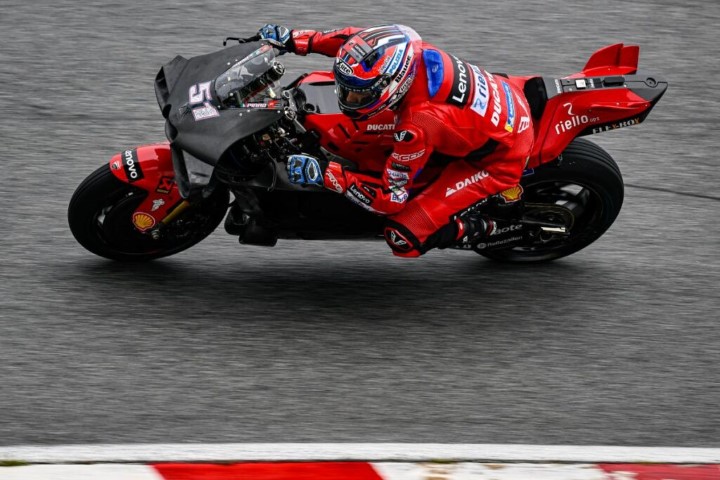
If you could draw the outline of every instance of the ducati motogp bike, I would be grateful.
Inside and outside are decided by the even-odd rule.
[[[179,55],[161,68],[155,79],[155,93],[164,120],[167,141],[124,149],[86,178],[75,191],[68,208],[69,227],[77,241],[90,252],[117,261],[144,261],[176,254],[203,240],[223,222],[227,233],[237,236],[241,244],[274,246],[278,239],[383,239],[383,218],[360,208],[339,194],[319,187],[300,187],[289,182],[283,163],[289,155],[305,153],[366,172],[381,172],[393,146],[394,114],[386,111],[365,122],[352,120],[339,111],[332,71],[309,72],[288,83],[281,82],[286,69],[279,59],[282,53],[272,44],[256,37],[247,39],[228,38],[219,51],[187,59]],[[637,73],[639,47],[614,44],[594,52],[580,72],[562,77],[500,75],[519,86],[526,96],[535,130],[535,144],[519,186],[483,201],[458,215],[483,214],[498,221],[499,231],[468,249],[491,259],[508,262],[534,262],[552,260],[572,254],[596,241],[614,222],[623,204],[624,184],[616,161],[603,149],[583,137],[642,123],[667,89],[667,81],[655,75]],[[448,158],[432,157],[412,185],[411,199],[429,185],[447,164]],[[530,118],[517,118],[517,129],[527,128]],[[227,40],[239,42],[228,48]]]

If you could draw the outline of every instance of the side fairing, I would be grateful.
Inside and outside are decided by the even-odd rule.
[[[275,123],[282,115],[282,111],[277,109],[252,109],[240,108],[222,109],[218,108],[219,102],[212,86],[216,78],[263,45],[263,42],[253,42],[226,48],[216,52],[187,59],[179,56],[161,68],[155,80],[155,91],[161,111],[167,122],[166,131],[168,138],[173,144],[197,158],[214,166],[226,150],[236,142]],[[205,102],[199,106],[191,104],[191,99],[199,99]]]
[[[548,89],[549,98],[542,117],[536,124],[536,142],[529,166],[533,167],[556,158],[574,138],[640,124],[667,90],[667,82],[660,77],[645,75],[614,75],[605,77],[580,77],[574,76],[545,83],[553,85],[554,89]]]
[[[147,192],[147,196],[133,214],[132,219],[134,225],[139,231],[144,232],[154,227],[174,209],[182,200],[181,196],[175,181],[170,146],[166,143],[147,145],[125,150],[111,158],[110,167],[112,172],[118,180],[130,184]]]

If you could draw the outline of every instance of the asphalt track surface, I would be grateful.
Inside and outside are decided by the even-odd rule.
[[[720,294],[720,222],[718,194],[718,97],[717,26],[720,22],[720,4],[712,1],[478,2],[345,1],[275,2],[129,2],[0,0],[1,213],[0,262],[0,445],[163,442],[429,442],[642,445],[720,447]],[[241,247],[221,230],[188,252],[147,265],[121,265],[94,257],[75,243],[66,225],[66,206],[75,187],[89,173],[123,148],[164,139],[151,82],[158,68],[176,54],[195,55],[216,49],[225,35],[250,35],[266,20],[317,29],[394,21],[413,25],[427,40],[494,71],[564,75],[578,71],[595,48],[620,41],[641,45],[641,70],[667,76],[671,88],[644,125],[592,137],[618,160],[628,184],[664,190],[629,187],[620,219],[599,242],[570,258],[541,266],[505,267],[462,252],[435,252],[415,261],[394,259],[384,244],[369,242],[280,243],[277,248]],[[286,58],[292,74],[329,66],[328,58]]]

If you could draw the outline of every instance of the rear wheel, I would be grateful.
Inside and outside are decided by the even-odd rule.
[[[225,215],[229,201],[229,194],[225,186],[218,186],[209,197],[187,209],[163,229],[161,237],[156,240],[149,235],[139,232],[132,223],[132,214],[147,196],[147,192],[118,180],[112,173],[108,165],[103,165],[83,181],[74,193],[68,208],[68,220],[71,231],[78,242],[88,250],[100,256],[119,261],[146,261],[175,254],[189,248],[202,240],[215,230]]]
[[[540,223],[570,226],[565,234],[542,232],[538,228],[520,244],[502,249],[477,251],[482,255],[497,261],[520,263],[548,261],[572,254],[591,244],[607,231],[619,214],[624,196],[624,184],[617,164],[602,148],[585,139],[575,139],[558,159],[536,169],[534,174],[524,177],[522,183],[524,191],[525,217]],[[533,226],[526,226],[526,230],[533,231]]]

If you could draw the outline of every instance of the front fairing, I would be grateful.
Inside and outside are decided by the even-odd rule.
[[[227,149],[240,140],[266,128],[278,121],[284,112],[282,100],[259,102],[263,100],[262,94],[243,98],[256,101],[248,104],[230,104],[227,87],[218,97],[215,86],[223,87],[222,82],[218,82],[219,77],[236,64],[259,50],[273,49],[264,42],[251,42],[223,49],[209,54],[186,59],[179,56],[162,67],[156,78],[155,85],[157,99],[166,122],[166,134],[174,146],[211,165],[216,165]],[[262,71],[252,72],[255,76]],[[264,108],[257,107],[264,104]]]

